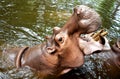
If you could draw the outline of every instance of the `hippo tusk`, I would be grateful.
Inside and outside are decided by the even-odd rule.
[[[99,30],[98,32],[91,34],[91,36],[95,41],[99,41],[100,40],[100,36],[104,37],[104,36],[108,34],[108,32],[103,30],[103,29]]]

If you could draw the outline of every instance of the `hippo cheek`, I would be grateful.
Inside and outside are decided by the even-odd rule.
[[[58,61],[58,56],[55,54],[51,54],[48,53],[44,54],[44,56],[45,60],[49,63],[46,64],[50,63],[52,65],[57,65]]]
[[[68,36],[68,34],[66,33],[60,32],[62,33],[57,34],[55,39],[59,45],[58,51],[60,51],[58,53],[61,60],[60,59],[61,63],[60,61],[61,65],[61,66],[66,67],[78,67],[82,65],[84,61],[84,59],[83,54],[79,48],[79,46],[77,44],[76,39],[73,38]],[[61,39],[62,37],[62,41]]]
[[[71,52],[67,52],[69,53],[65,53],[64,55],[61,55],[62,61],[61,60],[61,65],[64,67],[68,67],[73,68],[78,67],[82,65],[83,65],[84,61],[84,58],[82,53],[78,52],[72,52],[74,53]]]

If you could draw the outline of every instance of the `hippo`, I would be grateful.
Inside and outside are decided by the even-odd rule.
[[[72,15],[62,28],[56,27],[53,28],[53,32],[52,36],[47,36],[46,38],[46,42],[36,45],[32,47],[27,46],[23,47],[13,48],[14,49],[5,50],[4,53],[8,54],[8,56],[14,63],[17,68],[26,67],[26,66],[31,68],[33,70],[37,71],[39,75],[44,77],[48,75],[52,75],[59,76],[68,72],[74,68],[78,67],[84,64],[84,56],[92,53],[99,50],[104,50],[105,46],[102,42],[98,41],[95,41],[91,39],[85,38],[80,37],[81,34],[87,34],[93,32],[97,30],[101,24],[101,20],[100,19],[99,14],[92,9],[86,6],[82,5],[75,7]],[[94,49],[91,49],[91,48],[96,46],[96,45],[98,46]],[[90,45],[88,47],[84,46],[86,45]],[[103,41],[101,37],[100,39],[102,41]],[[87,41],[88,40],[90,41]],[[90,50],[87,50],[88,49]]]

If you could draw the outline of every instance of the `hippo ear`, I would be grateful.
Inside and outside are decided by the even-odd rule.
[[[60,27],[54,27],[53,30],[53,32],[55,35],[59,33],[61,29]]]
[[[46,51],[47,49],[47,53],[52,54],[54,54],[56,50],[55,47],[47,47]]]

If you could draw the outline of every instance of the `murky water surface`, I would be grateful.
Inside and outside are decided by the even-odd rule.
[[[52,34],[52,31],[53,27],[57,26],[62,27],[71,15],[72,13],[72,9],[78,4],[86,4],[94,9],[99,12],[103,21],[103,24],[101,28],[105,29],[109,32],[108,36],[107,36],[111,43],[114,42],[117,37],[120,36],[120,7],[119,2],[115,0],[110,0],[112,1],[108,3],[109,0],[59,0],[0,0],[0,79],[38,79],[38,76],[33,72],[29,69],[24,68],[19,70],[18,70],[13,66],[10,64],[12,63],[7,60],[7,58],[3,56],[1,52],[5,49],[12,47],[21,46],[28,46],[26,45],[32,46],[37,44],[41,44],[44,40],[44,37]],[[81,67],[75,69],[69,73],[61,77],[63,79],[119,79],[120,77],[120,69],[113,63],[109,63],[105,62],[110,60],[107,59],[109,58],[106,52],[102,52],[102,53],[89,56],[86,56],[86,60],[84,65]]]

